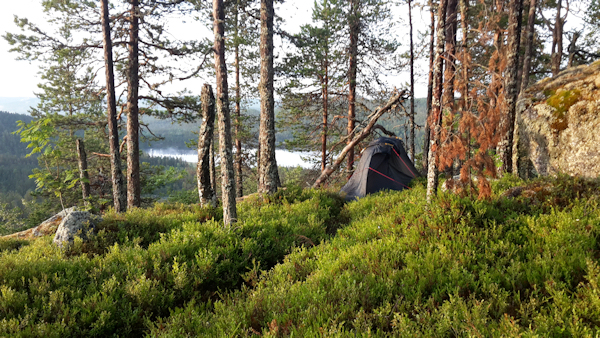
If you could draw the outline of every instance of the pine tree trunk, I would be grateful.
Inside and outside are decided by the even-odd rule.
[[[242,161],[241,125],[241,109],[240,105],[241,101],[240,78],[240,64],[239,41],[239,12],[240,0],[238,0],[235,9],[235,35],[234,39],[235,67],[236,94],[235,105],[235,133],[236,137],[235,142],[236,152],[234,162],[236,182],[236,197],[243,197],[243,184]]]
[[[102,10],[102,24],[104,53],[106,80],[106,91],[108,126],[110,154],[111,170],[114,205],[115,212],[122,212],[126,211],[126,207],[127,199],[123,174],[121,170],[121,162],[119,152],[119,142],[115,95],[114,76],[112,53],[112,42],[110,32],[111,32],[109,19],[108,0],[101,0]]]
[[[530,4],[528,16],[527,31],[527,40],[525,44],[525,48],[523,64],[522,79],[520,89],[524,90],[528,87],[530,74],[530,67],[533,48],[534,37],[535,29],[535,17],[536,9],[537,5],[536,0],[530,0]]]
[[[413,36],[412,13],[412,4],[411,0],[408,0],[408,7],[410,39],[410,152],[411,160],[414,161],[415,159],[415,120],[414,97],[414,51]]]
[[[128,208],[139,207],[141,191],[140,182],[139,145],[139,127],[138,114],[139,116],[138,101],[139,75],[138,51],[139,13],[138,0],[132,0],[130,12],[129,42],[128,49],[128,68],[127,81],[128,85],[127,106],[128,113],[127,114],[127,202]]]
[[[224,24],[225,18],[224,11],[223,0],[213,0],[214,37],[215,35],[214,47],[216,78],[216,111],[219,122],[219,152],[221,160],[221,180],[222,192],[223,220],[225,225],[229,226],[237,221],[236,196],[235,181],[233,164],[232,143],[230,120],[225,53]]]
[[[210,147],[209,149],[210,153],[209,166],[210,164],[209,170],[210,168],[210,183],[212,187],[213,193],[214,191],[216,196],[217,188],[216,174],[215,153],[215,137],[213,136],[210,141]]]
[[[432,0],[429,0],[430,14],[431,19],[430,32],[430,43],[429,54],[430,58],[429,63],[429,76],[428,80],[426,109],[427,109],[424,138],[423,151],[423,169],[426,173],[428,170],[428,161],[429,147],[431,136],[430,119],[432,104],[433,76],[433,67],[435,55],[434,53],[435,39],[435,18]]]
[[[78,161],[80,176],[80,181],[82,189],[82,197],[84,201],[85,205],[90,205],[89,196],[90,198],[90,189],[88,169],[87,162],[87,158],[83,141],[77,138],[76,143],[76,147],[78,155]]]
[[[522,0],[511,0],[509,11],[508,34],[508,43],[505,92],[506,91],[505,101],[507,110],[502,119],[500,129],[503,133],[503,136],[500,147],[500,151],[502,162],[500,169],[500,173],[508,173],[512,172],[512,153],[513,145],[516,103],[518,94],[517,90],[519,62],[519,53],[521,30],[522,8]]]
[[[555,23],[553,32],[552,55],[551,61],[552,65],[552,72],[553,76],[559,75],[560,67],[560,63],[562,59],[562,42],[563,24],[561,16],[562,0],[557,0],[557,10],[555,19]]]
[[[357,65],[358,46],[359,24],[358,10],[359,0],[350,0],[349,32],[350,36],[349,53],[349,60],[348,81],[349,85],[348,102],[349,106],[348,111],[348,124],[347,128],[348,138],[348,143],[350,143],[353,137],[353,133],[355,126],[355,111],[356,89]],[[354,147],[348,151],[347,174],[348,180],[352,175],[354,160]]]
[[[259,192],[270,194],[276,192],[279,180],[278,171],[275,155],[275,126],[274,103],[274,86],[273,49],[273,23],[274,15],[273,0],[261,0],[260,18],[261,20],[261,37],[260,44],[261,64],[259,89],[261,100],[260,125],[259,135],[260,151],[258,171],[259,171]]]
[[[438,11],[438,21],[436,31],[437,38],[436,43],[435,57],[433,73],[433,85],[432,108],[431,112],[432,132],[428,156],[427,187],[427,201],[431,201],[432,196],[437,194],[438,181],[437,154],[440,144],[440,133],[442,116],[441,111],[442,90],[443,86],[443,60],[445,37],[444,30],[446,23],[447,0],[440,0]]]
[[[208,205],[215,207],[217,203],[217,197],[211,179],[211,161],[210,157],[214,130],[215,108],[215,100],[211,86],[205,83],[202,88],[201,98],[202,104],[202,122],[199,133],[198,148],[198,154],[197,177],[199,196],[201,206]]]
[[[448,4],[446,16],[445,43],[445,56],[444,91],[444,97],[441,106],[454,112],[454,82],[455,78],[456,46],[457,18],[457,8],[458,0],[448,0]]]

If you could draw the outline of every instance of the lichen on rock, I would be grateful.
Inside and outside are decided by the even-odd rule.
[[[560,172],[575,176],[592,177],[600,177],[600,61],[590,65],[569,68],[553,78],[540,81],[523,92],[520,96],[517,109],[516,144],[513,161],[522,177],[527,177],[529,172],[534,172],[540,175],[554,175]]]

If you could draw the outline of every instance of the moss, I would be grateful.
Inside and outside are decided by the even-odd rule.
[[[551,128],[558,131],[562,131],[568,127],[568,121],[566,113],[570,107],[580,100],[581,94],[578,89],[570,90],[560,91],[552,95],[547,99],[546,103],[556,109],[553,115],[553,121],[551,124]]]

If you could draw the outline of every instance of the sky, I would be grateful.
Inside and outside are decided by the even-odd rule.
[[[18,54],[9,52],[10,46],[4,39],[0,37],[0,97],[33,97],[40,79],[38,72],[39,63],[19,60],[15,60]],[[26,18],[44,28],[45,19],[40,0],[0,0],[0,35],[4,35],[8,31],[14,33],[21,31],[14,23],[14,15]],[[300,25],[310,22],[312,6],[313,1],[307,0],[290,0],[281,5],[276,6],[276,13],[284,19],[285,24],[284,29],[292,33],[299,30]],[[171,23],[171,32],[181,38],[191,37],[199,31],[206,28],[190,28],[191,20],[176,20]],[[415,9],[415,25],[423,31],[429,23],[428,13],[421,14]],[[426,92],[426,75],[417,79],[416,97],[424,97]],[[407,73],[389,80],[393,85],[400,87],[408,82]],[[197,84],[192,81],[186,83],[189,87],[201,88],[201,80],[197,80]],[[398,17],[405,15],[406,11],[399,8],[394,10]],[[407,33],[401,32],[399,39],[406,39]],[[174,86],[173,91],[184,89]],[[424,69],[426,63],[420,66]]]

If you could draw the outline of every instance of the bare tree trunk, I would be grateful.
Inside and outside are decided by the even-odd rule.
[[[435,18],[432,0],[429,0],[430,14],[431,19],[430,32],[430,45],[429,54],[430,58],[429,63],[429,74],[427,92],[427,104],[426,102],[427,116],[425,126],[424,140],[423,149],[423,170],[426,171],[428,170],[428,157],[430,140],[431,134],[430,121],[430,117],[432,105],[433,75],[434,52],[435,38]]]
[[[521,31],[522,5],[523,0],[512,0],[509,9],[508,38],[508,43],[506,75],[506,85],[505,83],[506,93],[505,99],[507,109],[506,113],[503,117],[500,128],[503,133],[500,149],[502,164],[500,168],[500,173],[508,173],[512,172],[512,153],[513,145],[516,103],[518,94],[517,89],[518,80],[519,52]]]
[[[457,21],[457,8],[458,0],[448,0],[448,4],[446,16],[445,41],[445,61],[444,86],[444,95],[441,107],[454,111],[454,83],[456,70],[455,66],[456,58],[456,43]]]
[[[414,98],[414,51],[413,36],[412,13],[412,4],[411,0],[408,0],[408,5],[410,44],[410,152],[411,160],[414,161],[415,159],[415,121]]]
[[[198,154],[197,177],[199,196],[201,206],[208,205],[215,207],[217,203],[216,194],[211,181],[211,159],[210,159],[214,129],[215,109],[215,100],[211,86],[205,83],[202,88],[201,98],[202,104],[202,122],[199,133],[198,148]]]
[[[240,105],[241,101],[240,78],[240,64],[239,41],[239,12],[240,0],[237,0],[235,11],[235,38],[234,42],[235,64],[236,97],[235,102],[235,133],[236,137],[235,142],[236,152],[234,162],[236,182],[236,197],[243,197],[243,184],[242,161],[241,125],[241,109]]]
[[[223,0],[213,0],[214,37],[215,35],[214,47],[216,78],[216,109],[219,122],[219,150],[221,161],[221,178],[222,194],[223,216],[224,223],[227,227],[232,223],[237,222],[237,215],[235,190],[235,181],[233,163],[232,144],[227,81],[227,74],[225,56],[224,21],[225,20],[224,11]]]
[[[209,158],[210,166],[210,183],[212,187],[212,189],[215,193],[216,195],[217,189],[216,173],[215,154],[215,141],[214,136],[212,137],[210,141],[210,160]]]
[[[260,44],[261,64],[261,79],[259,85],[259,90],[261,98],[260,129],[259,133],[260,153],[258,170],[259,178],[259,185],[258,189],[260,193],[266,193],[270,194],[276,192],[279,181],[278,170],[275,155],[275,126],[274,103],[274,91],[273,44],[273,21],[274,15],[273,0],[261,0],[260,19],[261,17],[261,40]]]
[[[523,63],[522,80],[520,90],[524,90],[528,87],[530,72],[530,67],[533,47],[535,28],[535,19],[536,7],[537,5],[536,0],[530,0],[530,4],[528,16],[527,33],[527,40],[525,46],[525,50]]]
[[[329,82],[328,73],[328,54],[326,50],[325,59],[325,73],[323,81],[322,89],[323,103],[323,112],[322,119],[323,127],[322,125],[321,148],[321,171],[325,170],[327,162],[327,145],[328,123],[328,86]]]
[[[88,169],[87,162],[87,158],[83,141],[79,139],[76,140],[76,145],[78,156],[78,161],[80,176],[80,181],[82,189],[82,197],[84,201],[85,205],[90,206],[89,196],[90,198],[90,189]]]
[[[444,30],[446,23],[447,0],[440,0],[438,11],[438,21],[436,31],[437,36],[433,76],[433,89],[431,117],[432,125],[432,132],[428,156],[427,187],[427,201],[431,201],[432,196],[437,194],[438,180],[437,154],[440,144],[440,133],[442,116],[441,111],[442,106],[443,70],[443,60],[445,37]]]
[[[406,91],[394,92],[388,101],[385,106],[377,108],[374,112],[369,115],[367,124],[363,130],[347,143],[336,160],[331,166],[322,171],[320,175],[313,185],[312,188],[318,188],[329,178],[331,174],[340,168],[346,156],[354,146],[370,135],[372,131],[376,126],[377,120],[386,112],[395,108],[397,104],[401,104],[405,101]]]
[[[358,14],[359,0],[350,0],[349,32],[350,36],[349,55],[349,62],[348,79],[349,87],[348,100],[349,104],[348,113],[348,124],[347,128],[348,136],[348,143],[354,138],[352,134],[355,127],[355,111],[356,89],[357,66],[358,44],[358,36],[360,32],[359,19]],[[348,153],[347,172],[348,179],[351,177],[354,163],[354,148],[351,148]]]
[[[552,72],[553,76],[559,75],[560,67],[560,63],[562,59],[562,45],[563,25],[563,21],[561,17],[562,0],[557,0],[557,9],[553,34],[552,53],[552,57],[551,61],[552,67]]]
[[[103,39],[106,79],[107,107],[108,127],[109,137],[110,155],[114,208],[116,212],[125,212],[127,200],[124,178],[121,169],[121,162],[119,154],[119,142],[115,95],[114,76],[112,53],[112,42],[110,32],[109,14],[108,5],[108,0],[101,0],[102,9],[102,21]]]
[[[138,0],[131,0],[128,53],[128,67],[127,82],[128,84],[127,107],[127,202],[128,208],[139,207],[141,191],[140,184],[139,143],[139,127],[138,114],[139,116],[138,101],[139,75],[138,50],[139,13]]]
[[[567,67],[569,68],[573,66],[575,55],[577,51],[577,40],[580,38],[581,34],[578,30],[573,33],[572,39],[569,45],[568,49],[569,55]]]

